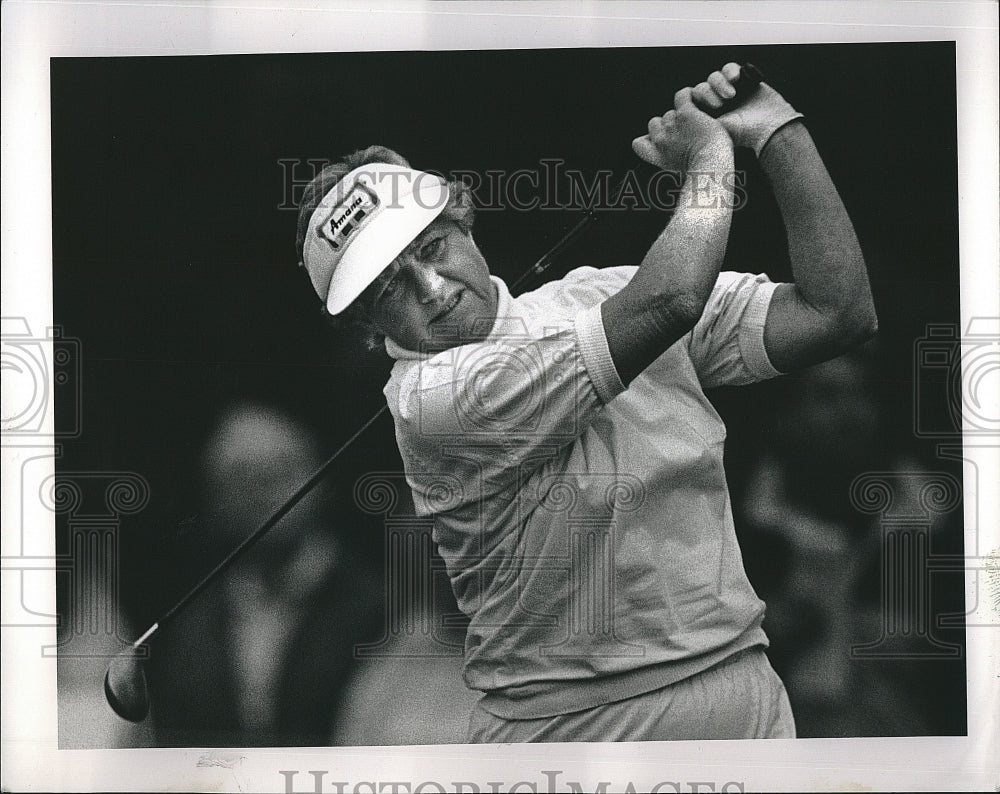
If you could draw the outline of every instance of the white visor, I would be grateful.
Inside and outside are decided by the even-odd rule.
[[[329,314],[338,314],[348,307],[411,242],[442,212],[447,203],[449,193],[447,183],[438,176],[399,166],[372,162],[349,172],[328,192],[311,216],[303,250],[303,260],[315,290],[325,302]]]

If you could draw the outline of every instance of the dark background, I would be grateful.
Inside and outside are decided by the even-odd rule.
[[[188,589],[226,550],[206,547],[199,530],[195,461],[222,408],[235,398],[261,399],[294,414],[330,452],[380,405],[390,361],[339,339],[328,327],[294,249],[296,211],[289,209],[282,160],[298,160],[297,179],[309,178],[308,159],[331,159],[374,142],[397,149],[416,167],[442,171],[539,168],[541,158],[558,158],[587,174],[603,168],[643,170],[629,148],[651,115],[666,111],[676,88],[695,83],[730,59],[752,61],[802,113],[852,216],[868,261],[880,319],[880,338],[864,369],[867,387],[889,411],[867,466],[875,471],[902,452],[933,470],[961,471],[935,458],[933,444],[913,433],[914,348],[928,324],[959,322],[956,127],[954,46],[944,43],[685,48],[55,59],[51,62],[54,314],[58,326],[81,343],[81,435],[64,443],[61,471],[136,471],[151,483],[151,503],[141,514],[124,519],[120,535],[122,604],[135,625],[145,627]],[[579,216],[572,211],[480,212],[475,236],[494,272],[512,281],[554,243]],[[750,203],[736,214],[725,268],[769,273],[776,281],[790,276],[779,216],[756,164],[741,154],[736,166],[747,170]],[[399,469],[390,421],[382,421],[351,449],[332,478],[341,486],[332,509],[358,553],[377,566],[382,557],[380,526],[351,505],[350,486],[365,471]],[[636,264],[667,219],[659,212],[610,213],[552,269],[553,277],[581,264]],[[776,406],[795,395],[795,375],[778,382],[713,395],[730,429],[729,472],[738,496],[762,438],[762,405]],[[939,662],[920,681],[937,680],[942,691],[914,733],[964,733],[964,664]],[[763,596],[782,557],[764,546],[747,548],[748,570]],[[944,577],[935,597],[961,607],[962,576]],[[937,536],[947,551],[961,551],[961,525]],[[801,487],[818,495],[837,482],[818,473]],[[66,404],[57,406],[57,423],[74,421]],[[840,489],[833,512],[850,510]]]

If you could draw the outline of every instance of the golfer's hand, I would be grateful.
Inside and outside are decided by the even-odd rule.
[[[736,146],[752,149],[758,156],[768,141],[777,129],[802,116],[776,91],[764,82],[736,107],[718,116],[718,121],[724,126]],[[728,62],[720,71],[713,72],[705,81],[692,88],[692,96],[694,103],[706,111],[719,110],[737,94],[734,85],[740,78],[740,65]]]
[[[632,144],[634,152],[643,160],[664,169],[685,173],[697,167],[706,155],[730,149],[732,145],[729,136],[721,123],[700,110],[693,102],[691,87],[686,87],[677,92],[674,98],[674,108],[663,115],[652,118],[648,124],[648,134],[635,139]]]

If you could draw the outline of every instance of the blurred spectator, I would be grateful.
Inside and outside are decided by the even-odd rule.
[[[302,500],[284,519],[199,596],[165,631],[154,645],[149,672],[158,742],[162,746],[324,745],[352,665],[354,644],[369,639],[379,612],[377,581],[351,556],[332,521],[329,501],[330,485],[327,481]],[[204,489],[202,523],[215,561],[238,544],[319,467],[323,459],[306,429],[282,413],[262,405],[242,404],[228,409],[204,447],[200,476]]]
[[[787,686],[800,737],[929,735],[962,732],[965,724],[953,718],[956,704],[964,704],[963,660],[903,658],[907,641],[895,638],[881,650],[898,658],[875,659],[852,656],[852,648],[880,640],[885,619],[882,567],[883,537],[878,518],[861,512],[851,501],[851,484],[860,474],[881,473],[895,481],[894,508],[900,515],[923,516],[918,487],[932,476],[928,468],[894,439],[892,407],[880,399],[872,348],[790,375],[762,417],[750,468],[734,502],[749,576],[768,607],[764,626],[771,640],[770,659]],[[960,504],[955,511],[930,519],[931,540],[961,540]],[[937,597],[931,617],[954,606]],[[927,570],[901,571],[900,576],[927,577]]]

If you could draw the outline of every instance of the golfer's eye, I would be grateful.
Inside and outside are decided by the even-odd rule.
[[[397,274],[386,283],[380,295],[380,298],[390,298],[398,292],[399,286],[399,278]]]
[[[422,245],[420,249],[420,257],[422,261],[426,261],[435,257],[441,252],[445,237],[442,235],[433,238]]]
[[[373,309],[377,311],[382,308],[385,302],[389,302],[398,291],[399,283],[399,271],[397,270],[391,278],[385,279],[384,277],[371,303]]]

